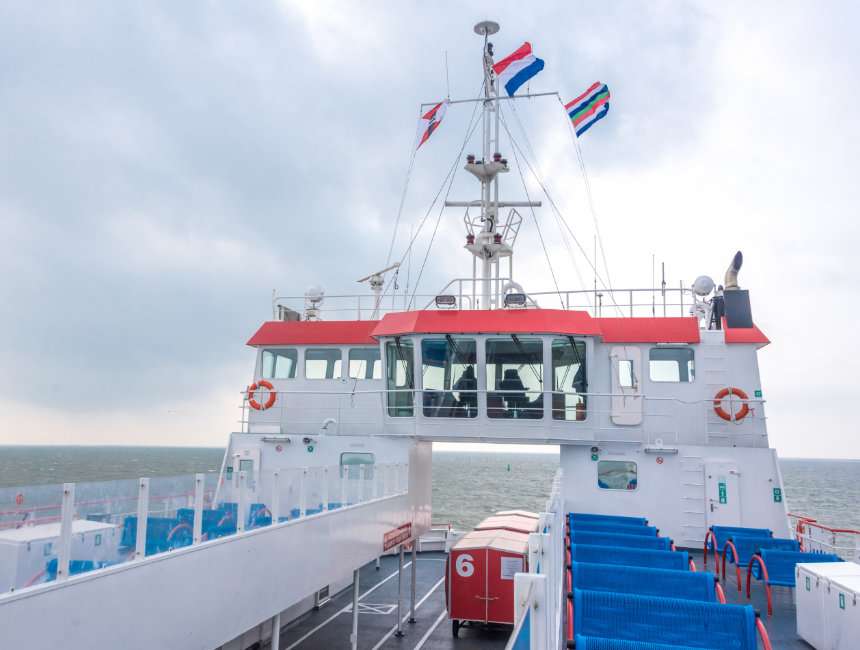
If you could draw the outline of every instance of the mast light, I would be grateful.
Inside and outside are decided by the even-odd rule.
[[[446,294],[442,294],[435,297],[435,303],[437,307],[442,308],[452,308],[456,306],[456,298],[454,295]]]

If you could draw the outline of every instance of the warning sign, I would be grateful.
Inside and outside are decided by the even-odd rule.
[[[514,573],[523,572],[523,557],[500,557],[501,570],[501,574],[500,576],[502,580],[514,580]]]
[[[411,539],[412,535],[412,524],[409,522],[402,525],[385,533],[383,537],[383,550],[386,551],[391,549]]]

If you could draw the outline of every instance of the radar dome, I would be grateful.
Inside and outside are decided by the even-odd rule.
[[[305,298],[313,302],[318,302],[322,300],[324,296],[324,290],[321,286],[317,285],[313,285],[307,289],[305,293]]]
[[[704,275],[696,278],[692,287],[694,294],[701,297],[707,296],[714,290],[715,286],[713,279],[708,276]]]

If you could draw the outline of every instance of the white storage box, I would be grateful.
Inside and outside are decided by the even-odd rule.
[[[850,576],[838,576],[830,579],[829,589],[824,592],[824,619],[826,642],[825,646],[826,650],[856,650],[860,644],[860,574]]]
[[[798,635],[817,650],[838,646],[828,646],[828,627],[825,622],[825,605],[831,581],[838,577],[847,576],[860,576],[860,565],[850,562],[837,562],[833,563],[800,563],[796,565],[796,614]],[[860,608],[854,614],[860,616]]]

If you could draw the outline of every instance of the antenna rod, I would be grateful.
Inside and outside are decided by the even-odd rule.
[[[539,97],[548,96],[556,96],[560,98],[560,95],[558,91],[549,91],[551,92],[529,93],[511,96],[504,95],[492,98],[493,101],[501,101]],[[449,105],[465,103],[486,102],[488,98],[484,97],[468,99],[451,100],[447,102]],[[420,104],[421,108],[431,107],[436,105],[440,102],[439,101],[427,102]]]

